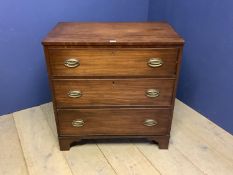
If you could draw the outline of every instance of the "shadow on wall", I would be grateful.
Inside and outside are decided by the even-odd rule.
[[[89,0],[81,1],[71,0],[68,2],[64,0],[58,1],[53,0],[49,1],[44,0],[38,1],[32,1],[28,0],[22,1],[13,0],[11,1],[2,1],[0,4],[0,51],[1,55],[0,74],[0,80],[1,84],[0,89],[0,115],[41,104],[51,100],[46,69],[41,41],[42,39],[55,24],[60,21],[147,21],[148,7],[149,0],[134,0],[133,2],[130,0]]]

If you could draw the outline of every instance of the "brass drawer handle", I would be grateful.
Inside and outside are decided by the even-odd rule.
[[[75,91],[70,91],[68,92],[68,96],[72,98],[80,98],[82,95],[81,91],[77,91],[79,90]]]
[[[147,119],[144,121],[144,125],[150,127],[157,125],[159,123],[155,120],[151,119]]]
[[[146,96],[151,98],[155,98],[159,96],[160,94],[159,90],[155,89],[148,89],[146,92]]]
[[[152,67],[153,68],[159,67],[163,65],[163,62],[161,58],[150,58],[148,62],[148,66]]]
[[[72,126],[76,127],[80,127],[84,126],[85,122],[81,119],[77,119],[72,121]]]
[[[70,68],[74,68],[79,66],[80,65],[79,60],[78,60],[74,58],[69,58],[71,59],[67,59],[64,63],[65,66]]]

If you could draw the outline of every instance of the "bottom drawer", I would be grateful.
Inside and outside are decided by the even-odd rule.
[[[66,136],[72,136],[105,135],[162,135],[168,133],[168,128],[170,128],[170,115],[171,111],[168,109],[141,109],[88,109],[66,110],[57,110],[59,125],[60,135]]]

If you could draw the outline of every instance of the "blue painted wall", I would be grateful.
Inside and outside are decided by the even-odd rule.
[[[42,0],[38,1],[24,0],[8,0],[0,2],[0,75],[0,115],[13,112],[22,109],[41,104],[50,101],[50,95],[46,70],[43,52],[41,44],[40,45],[41,40],[52,27],[59,21],[146,21],[148,14],[148,6],[149,0],[68,0],[70,1],[62,0]]]
[[[148,14],[148,21],[166,21],[166,8],[167,10],[166,5],[167,5],[166,2],[168,0],[151,0],[149,1]]]
[[[213,121],[228,131],[233,133],[233,61],[233,0],[227,0],[222,1],[216,0],[197,0],[193,1],[181,0],[165,0],[160,4],[163,9],[165,8],[162,15],[164,19],[171,23],[174,28],[185,38],[186,42],[183,56],[183,60],[178,90],[178,98],[182,101]],[[156,7],[150,7],[148,20],[155,20],[158,18],[157,11],[152,9],[159,9],[159,5]],[[151,0],[149,5],[153,6],[155,0]]]

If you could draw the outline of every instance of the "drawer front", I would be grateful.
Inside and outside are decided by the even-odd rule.
[[[73,135],[77,136],[80,135],[84,136],[91,135],[159,135],[166,134],[168,131],[170,120],[170,110],[166,109],[139,109],[90,109],[68,110],[58,110],[59,128],[61,135]]]
[[[67,108],[71,107],[88,106],[107,106],[116,105],[125,106],[129,105],[142,106],[148,105],[155,106],[170,106],[173,93],[173,87],[176,80],[170,79],[157,79],[150,78],[146,79],[101,79],[97,80],[93,79],[85,80],[53,80],[55,97],[56,103],[58,108],[66,107]]]
[[[142,49],[137,49],[74,49],[53,49],[49,51],[49,56],[52,76],[104,76],[146,76],[150,77],[163,76],[175,76],[176,72],[177,56],[177,52],[178,52],[176,48],[160,49]]]

